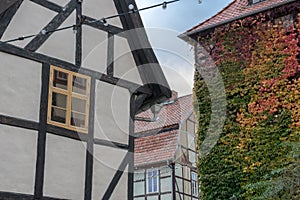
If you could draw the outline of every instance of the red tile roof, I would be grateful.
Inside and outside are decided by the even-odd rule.
[[[173,131],[168,131],[164,133],[157,134],[146,137],[143,137],[135,139],[135,150],[134,152],[135,166],[146,165],[150,163],[155,163],[165,161],[173,158],[177,147],[178,141],[178,130],[171,130]]]
[[[179,124],[182,120],[186,119],[191,112],[193,111],[192,100],[192,95],[188,95],[186,96],[180,97],[175,101],[176,102],[171,104],[165,105],[163,107],[159,113],[158,117],[159,117],[158,121],[154,122],[136,121],[135,124],[135,133],[147,132],[151,130],[158,130],[163,128],[170,127],[173,125]],[[148,110],[144,112],[139,114],[138,117],[141,117],[150,118],[153,116],[150,110]]]
[[[179,139],[179,123],[189,117],[193,110],[192,99],[192,95],[189,95],[178,98],[173,104],[164,105],[159,114],[159,120],[155,122],[135,121],[135,133],[141,135],[135,139],[135,150],[134,152],[135,166],[141,166],[146,165],[152,163],[157,163],[172,159],[173,159],[176,151]],[[138,115],[140,117],[147,117],[151,118],[153,114],[149,111],[146,111]],[[174,127],[171,129],[167,128]]]
[[[264,11],[288,3],[298,1],[296,0],[268,0],[250,5],[249,6],[248,0],[235,0],[232,2],[227,6],[215,15],[187,31],[186,34],[190,35],[194,33],[199,32],[213,28],[217,26],[225,24],[237,19],[252,15],[256,13]]]

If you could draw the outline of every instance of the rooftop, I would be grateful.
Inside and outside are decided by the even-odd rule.
[[[194,33],[200,32],[214,28],[221,25],[229,23],[235,20],[249,16],[261,12],[289,3],[297,1],[298,0],[268,0],[252,4],[249,5],[249,4],[248,0],[234,0],[228,5],[220,11],[215,15],[194,27],[190,29],[186,32],[188,35],[196,34]]]
[[[156,122],[136,121],[135,124],[135,133],[150,132],[148,131],[159,130],[165,128],[171,127],[175,125],[177,125],[183,120],[193,111],[192,100],[192,95],[187,95],[171,101],[169,103],[165,103],[158,115],[158,119]],[[148,110],[144,112],[143,112],[138,115],[138,117],[150,118],[153,116],[152,111]]]
[[[176,150],[178,145],[179,139],[179,124],[190,116],[193,112],[192,95],[189,95],[177,98],[164,105],[160,112],[158,121],[154,122],[136,121],[135,124],[135,132],[137,136],[135,140],[135,153],[134,151],[135,166],[143,166],[152,163],[156,163],[165,162],[174,158]],[[152,113],[148,110],[138,115],[140,117],[152,118]]]

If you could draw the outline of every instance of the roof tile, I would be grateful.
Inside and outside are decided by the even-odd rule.
[[[269,8],[275,7],[275,6],[286,2],[287,3],[292,2],[292,0],[268,0],[250,5],[248,4],[248,0],[235,0],[232,2],[227,6],[215,15],[194,27],[187,31],[187,33],[190,33],[195,31],[199,31],[203,30],[208,29],[215,25],[225,23],[228,21],[256,12]]]
[[[165,129],[174,125],[178,125],[181,121],[185,120],[193,110],[192,101],[192,95],[188,95],[178,98],[175,102],[170,104],[164,105],[159,114],[159,120],[155,122],[135,121],[135,133],[141,133],[142,137],[136,138],[135,141],[135,150],[134,152],[135,166],[141,166],[146,165],[150,163],[154,163],[168,160],[174,158],[175,153],[177,148],[179,136],[179,132],[178,127],[170,129]],[[152,113],[148,110],[138,115],[140,117],[152,118]],[[158,130],[163,130],[160,132],[155,133]],[[147,133],[152,133],[148,136]],[[153,135],[153,130],[155,130]]]
[[[164,105],[160,112],[158,116],[159,117],[158,121],[154,122],[138,121],[135,122],[135,133],[148,132],[146,131],[161,129],[167,127],[169,127],[173,125],[178,124],[183,120],[188,117],[188,113],[189,114],[193,111],[192,100],[192,95],[189,95],[178,98],[174,103],[166,105]],[[139,114],[138,117],[151,118],[152,114],[150,110],[148,110],[144,112]]]

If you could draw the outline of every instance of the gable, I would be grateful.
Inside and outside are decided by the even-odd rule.
[[[10,20],[6,16],[0,17],[0,25],[4,34],[0,34],[0,39],[5,43],[1,46],[8,44],[33,52],[35,52],[55,58],[66,61],[80,68],[87,68],[105,74],[130,81],[146,87],[150,89],[151,93],[142,98],[144,103],[138,106],[137,111],[148,105],[165,100],[171,93],[167,82],[149,42],[140,17],[139,13],[123,14],[129,12],[128,5],[131,4],[137,9],[137,7],[134,1],[108,0],[100,1],[94,0],[78,2],[77,0],[61,1],[57,1],[18,0],[19,6],[14,4],[9,7],[10,13]]]

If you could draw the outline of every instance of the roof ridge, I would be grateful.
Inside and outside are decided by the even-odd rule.
[[[181,96],[176,99],[184,98],[190,96],[192,96],[192,94],[186,94],[188,95]]]
[[[208,18],[202,22],[198,24],[186,31],[186,33],[191,31],[202,25],[208,21],[215,17],[223,12],[233,4],[237,1],[241,1],[239,0],[234,0],[231,2],[226,6],[218,12],[212,16]]]

